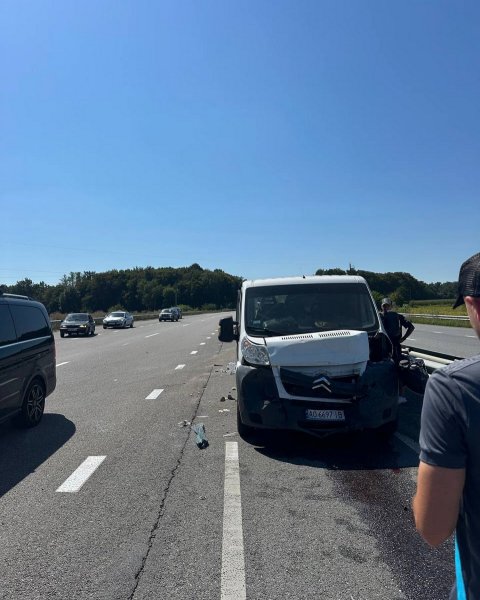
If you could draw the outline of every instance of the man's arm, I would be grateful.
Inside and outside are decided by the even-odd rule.
[[[413,332],[415,328],[413,324],[409,321],[401,314],[399,314],[399,318],[401,326],[407,330],[405,334],[401,337],[400,342],[401,343]]]
[[[425,540],[432,546],[437,546],[447,539],[453,532],[456,526],[465,479],[465,468],[448,468],[429,465],[421,461],[418,469],[417,492],[413,500],[413,506],[416,528]]]

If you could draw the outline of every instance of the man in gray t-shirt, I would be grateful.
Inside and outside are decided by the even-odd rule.
[[[456,583],[450,597],[451,600],[480,600],[480,355],[456,362],[437,371],[429,378],[424,397],[421,421],[420,444],[420,463],[418,471],[417,491],[413,505],[417,529],[429,544],[437,546],[456,531],[457,572]],[[459,281],[459,295],[453,308],[465,303],[472,327],[480,338],[480,252],[464,262],[460,270]]]

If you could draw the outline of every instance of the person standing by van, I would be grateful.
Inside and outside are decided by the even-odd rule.
[[[386,331],[392,343],[393,349],[393,358],[396,364],[399,362],[401,353],[401,344],[405,339],[411,335],[415,328],[413,324],[404,317],[403,315],[392,310],[392,301],[388,298],[384,298],[381,305],[382,311],[380,314]],[[404,329],[406,329],[406,333],[402,335]]]
[[[423,401],[420,435],[420,461],[417,480],[417,492],[413,500],[413,508],[417,530],[430,545],[438,546],[456,531],[455,552],[456,582],[449,600],[478,600],[480,595],[480,359],[479,355],[456,361],[445,367],[434,372],[428,380]],[[463,263],[460,270],[458,289],[459,294],[453,308],[465,304],[472,328],[480,339],[480,252]]]

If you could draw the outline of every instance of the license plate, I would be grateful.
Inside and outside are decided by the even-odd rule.
[[[345,421],[345,415],[343,410],[323,409],[306,409],[306,420],[333,421]]]

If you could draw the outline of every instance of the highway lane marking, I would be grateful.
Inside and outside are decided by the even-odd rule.
[[[160,332],[156,332],[158,333],[155,333],[145,336],[145,338],[149,338],[154,336],[159,335]]]
[[[433,333],[442,334],[445,332],[439,331],[433,331]]]
[[[190,354],[193,355],[197,354],[199,352],[196,350],[193,351],[192,350]]]
[[[179,370],[184,368],[185,366],[185,364],[179,364],[179,366],[178,364],[176,368],[175,366],[175,370]]]
[[[198,345],[206,345],[206,343],[204,342],[202,342]]]
[[[128,342],[123,344],[121,345],[124,346],[125,346],[129,344]]]
[[[65,361],[60,363],[59,363],[55,366],[58,367],[69,363],[71,361]]]
[[[221,589],[221,600],[246,600],[245,564],[244,555],[241,498],[238,452],[238,442],[225,442],[225,475],[224,498],[224,510],[222,552]]]
[[[107,456],[89,456],[67,479],[55,492],[63,492],[72,493],[77,492],[96,470]]]
[[[475,338],[478,336],[472,335],[467,335],[465,337],[471,338]]]
[[[409,341],[416,341],[416,339],[414,338],[409,338]]]
[[[155,399],[159,397],[160,395],[164,390],[165,389],[155,389],[144,399],[148,400]]]
[[[181,325],[184,327],[191,325],[191,323],[188,323],[186,324]]]
[[[418,456],[420,452],[420,448],[419,446],[415,441],[408,437],[398,432],[397,431],[394,435],[401,441],[411,449],[412,449]]]

